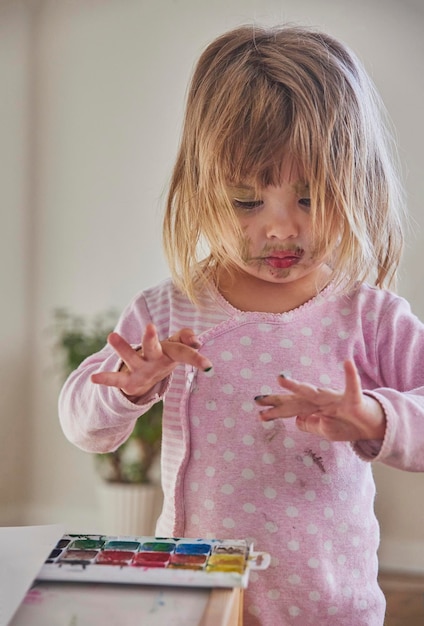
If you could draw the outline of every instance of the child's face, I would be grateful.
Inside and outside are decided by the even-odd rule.
[[[321,271],[324,260],[316,257],[312,239],[310,209],[310,196],[308,184],[294,167],[286,166],[283,170],[282,183],[278,186],[265,187],[258,195],[250,186],[229,186],[227,190],[239,220],[243,233],[241,248],[241,261],[237,261],[238,267],[251,276],[260,280],[275,283],[290,283],[306,277],[314,278],[315,274]]]

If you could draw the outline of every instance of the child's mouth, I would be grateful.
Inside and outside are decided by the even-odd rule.
[[[291,267],[299,262],[302,256],[302,253],[295,253],[292,251],[288,251],[286,252],[277,252],[273,253],[268,256],[263,257],[263,261],[265,264],[277,269],[283,269]]]

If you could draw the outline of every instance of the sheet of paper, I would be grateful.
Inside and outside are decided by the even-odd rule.
[[[28,593],[12,619],[10,626],[97,626],[101,625],[114,626],[198,626],[206,607],[209,597],[210,589],[203,589],[124,585],[61,583],[36,583]]]
[[[41,526],[0,527],[0,626],[7,626],[32,584],[38,572],[54,546],[64,533],[64,528],[60,525],[45,525]]]

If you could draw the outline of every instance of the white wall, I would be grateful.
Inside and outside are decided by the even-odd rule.
[[[424,9],[420,0],[208,0],[26,0],[0,3],[0,69],[3,87],[9,95],[3,109],[0,154],[9,167],[2,170],[2,241],[5,256],[0,270],[7,294],[0,312],[2,329],[0,413],[3,433],[0,473],[2,477],[0,487],[0,523],[37,523],[61,521],[77,531],[97,525],[96,479],[91,458],[66,442],[58,425],[56,405],[60,379],[54,372],[50,327],[54,307],[63,306],[87,315],[113,307],[120,310],[136,291],[155,283],[168,274],[159,242],[162,202],[178,142],[186,86],[194,63],[204,46],[219,33],[239,23],[299,21],[323,28],[350,44],[364,61],[383,96],[397,130],[400,153],[404,163],[410,209],[417,223],[405,254],[400,292],[409,298],[416,313],[424,319],[424,292],[419,291],[424,263],[421,200],[424,196],[422,166],[424,87],[422,78]],[[382,565],[424,570],[423,476],[397,472],[381,466],[375,468],[378,487],[377,510],[382,526]]]

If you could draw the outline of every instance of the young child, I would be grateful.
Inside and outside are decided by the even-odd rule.
[[[164,507],[156,528],[159,536],[247,538],[272,555],[271,568],[252,576],[245,597],[244,626],[383,626],[385,602],[377,583],[379,529],[373,510],[375,491],[371,461],[411,471],[424,471],[424,325],[412,314],[406,301],[387,290],[396,274],[402,246],[401,195],[378,97],[361,64],[344,45],[324,33],[300,27],[264,28],[249,26],[236,28],[213,41],[200,57],[190,86],[180,149],[172,178],[164,223],[164,243],[173,277],[137,295],[123,313],[105,348],[85,361],[69,378],[60,394],[60,418],[65,435],[80,448],[93,452],[113,451],[128,438],[139,415],[160,399],[164,400],[162,463]]]

